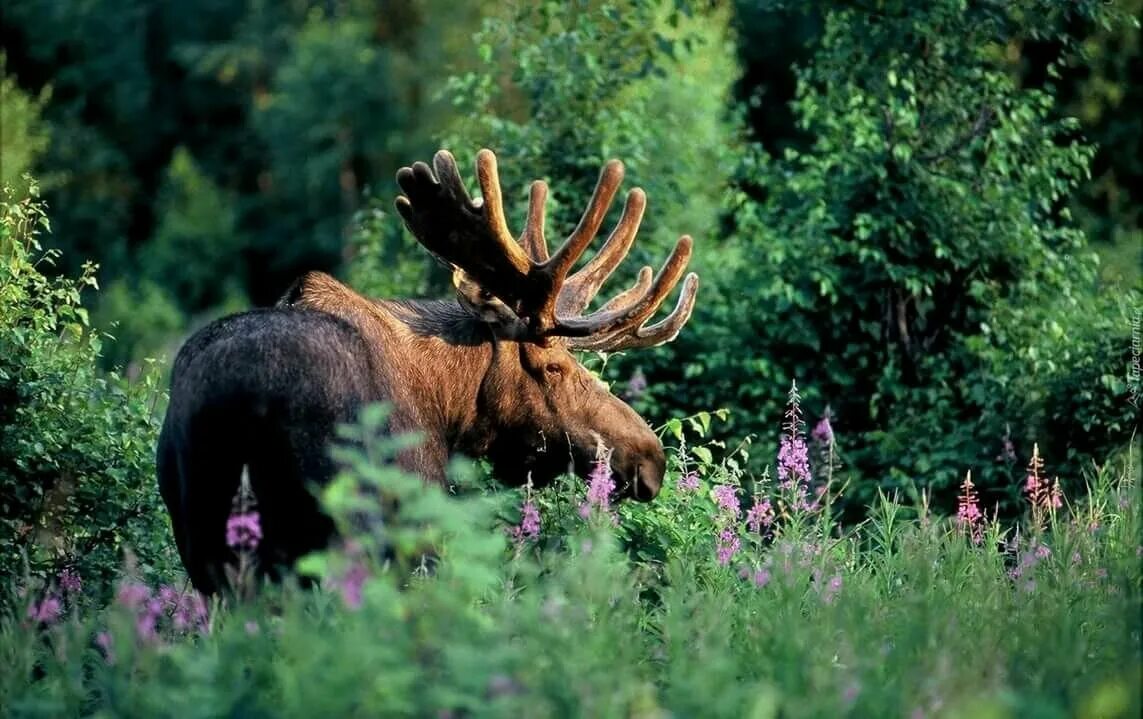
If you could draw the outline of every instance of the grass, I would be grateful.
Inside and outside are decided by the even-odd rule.
[[[807,447],[796,420],[787,426],[775,477],[745,489],[733,457],[678,448],[663,495],[651,506],[610,508],[601,494],[572,480],[538,493],[471,491],[452,498],[383,463],[395,444],[376,435],[381,410],[347,432],[366,441],[362,450],[339,449],[345,470],[324,497],[339,522],[362,521],[361,488],[376,489],[401,501],[401,513],[384,517],[385,532],[356,536],[348,546],[305,559],[299,569],[324,579],[320,590],[268,586],[249,599],[201,607],[179,587],[149,588],[125,570],[115,602],[99,607],[74,587],[14,585],[9,614],[0,621],[0,708],[12,717],[485,717],[1133,717],[1140,716],[1142,533],[1138,460],[1131,451],[1092,472],[1087,494],[1053,505],[1050,494],[1031,492],[1027,516],[1009,526],[967,511],[968,522],[934,515],[925,504],[882,495],[858,527],[838,527],[830,510],[838,483],[829,461],[804,475],[800,458]],[[540,514],[540,531],[520,531],[522,502]],[[384,565],[371,560],[380,535],[394,552]],[[430,544],[439,553],[430,567],[422,551]]]

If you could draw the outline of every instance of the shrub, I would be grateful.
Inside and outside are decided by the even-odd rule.
[[[39,237],[51,227],[32,181],[26,197],[5,194],[0,211],[0,427],[0,573],[13,578],[28,570],[32,577],[53,576],[67,567],[96,588],[116,574],[126,547],[131,546],[148,567],[169,569],[170,554],[153,475],[153,450],[158,428],[154,410],[163,397],[154,368],[144,371],[137,383],[128,383],[115,374],[104,374],[96,367],[103,338],[90,331],[80,295],[85,288],[96,288],[95,267],[88,263],[79,277],[49,279],[42,271],[59,253],[42,250]]]
[[[766,388],[802,376],[813,389],[806,398],[815,413],[831,410],[837,431],[853,438],[845,460],[860,476],[847,502],[855,519],[879,492],[919,483],[934,490],[936,507],[951,509],[960,472],[971,467],[982,491],[1004,511],[1015,510],[1009,465],[996,461],[1008,426],[1024,464],[1034,438],[1053,437],[1048,461],[1075,490],[1087,464],[1125,445],[1135,424],[1125,393],[1131,328],[1123,305],[1140,301],[1136,288],[1121,288],[1122,302],[1101,301],[1094,254],[1066,207],[1087,172],[1093,149],[1078,138],[1074,119],[1056,119],[1051,90],[1019,87],[996,49],[1028,37],[1052,36],[1072,50],[1066,15],[1105,22],[1120,19],[1104,2],[1080,2],[1062,9],[1032,0],[996,7],[949,2],[889,3],[877,8],[812,5],[826,20],[811,62],[801,69],[794,116],[813,144],[772,157],[756,148],[739,161],[740,184],[729,206],[734,233],[711,273],[692,323],[669,351],[675,361],[648,369],[649,387],[642,402],[660,418],[701,406],[734,407],[722,438],[756,434],[781,413]]]

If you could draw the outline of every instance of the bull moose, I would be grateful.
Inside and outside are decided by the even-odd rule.
[[[475,159],[481,199],[469,198],[452,154],[443,150],[396,173],[402,193],[395,202],[405,225],[430,254],[451,267],[456,300],[369,299],[324,272],[310,272],[299,279],[274,307],[258,308],[218,319],[192,335],[178,351],[172,369],[169,404],[157,446],[157,475],[180,556],[195,589],[210,595],[225,587],[224,566],[235,558],[225,543],[225,523],[244,470],[259,505],[263,534],[257,556],[262,567],[288,566],[301,555],[327,545],[335,531],[312,490],[330,479],[336,470],[328,450],[338,424],[353,421],[364,403],[387,402],[391,432],[420,431],[422,443],[398,457],[398,464],[429,482],[443,483],[449,456],[486,457],[500,483],[542,486],[568,471],[586,477],[600,444],[608,448],[617,496],[650,502],[661,489],[666,458],[659,438],[638,414],[591,375],[574,357],[571,350],[609,351],[654,346],[674,339],[692,314],[699,283],[696,273],[686,275],[675,310],[656,324],[646,324],[683,275],[692,253],[692,238],[682,235],[657,275],[644,266],[633,285],[588,315],[585,308],[632,247],[645,208],[646,196],[638,187],[628,193],[622,215],[600,251],[573,274],[573,267],[598,232],[623,178],[623,165],[615,159],[604,165],[582,219],[551,256],[543,233],[547,184],[533,181],[525,226],[515,239],[505,218],[495,154],[484,148]]]

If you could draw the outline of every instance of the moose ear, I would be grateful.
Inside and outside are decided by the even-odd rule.
[[[516,338],[524,336],[526,329],[525,323],[503,302],[483,289],[461,269],[453,266],[452,281],[459,304],[477,319],[493,327],[498,335],[508,338]]]

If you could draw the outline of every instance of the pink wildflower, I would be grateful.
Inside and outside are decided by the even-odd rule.
[[[519,543],[528,540],[534,540],[538,538],[541,526],[541,521],[539,511],[533,501],[529,499],[522,504],[522,516],[521,523],[511,529],[511,535],[514,540]]]
[[[137,609],[151,598],[151,590],[147,585],[133,581],[128,581],[121,584],[118,590],[116,600],[119,604],[129,609]]]
[[[641,369],[636,368],[629,379],[627,385],[625,395],[628,400],[635,399],[642,395],[648,387],[648,383],[645,375]]]
[[[50,625],[58,619],[62,612],[62,604],[59,598],[53,595],[49,595],[40,602],[31,604],[28,608],[27,617],[34,622]]]
[[[840,574],[835,574],[828,582],[824,588],[821,595],[823,603],[832,604],[836,596],[842,588],[843,580]]]
[[[807,448],[803,439],[796,436],[782,436],[778,456],[777,473],[780,484],[785,490],[810,481],[810,471]]]
[[[687,492],[696,491],[700,485],[699,477],[698,473],[694,471],[690,471],[680,478],[678,484],[678,488],[680,491]]]
[[[737,497],[737,489],[733,485],[725,484],[721,484],[716,486],[712,492],[716,505],[723,511],[737,518],[740,513],[740,508]]]
[[[363,600],[363,588],[369,574],[364,564],[354,560],[338,584],[338,588],[345,603],[349,608],[355,610],[361,607]]]
[[[610,465],[609,453],[596,460],[595,465],[589,477],[589,485],[586,497],[586,502],[579,506],[579,515],[586,520],[591,514],[594,509],[611,517],[613,523],[618,521],[611,509],[611,496],[615,489],[615,484]]]
[[[1049,504],[1052,509],[1060,509],[1063,505],[1063,498],[1061,486],[1058,477],[1053,482],[1049,498]]]
[[[1039,544],[1035,549],[1035,555],[1037,559],[1044,559],[1048,558],[1051,554],[1051,550],[1048,546],[1043,544]]]
[[[59,576],[59,583],[61,588],[65,593],[72,594],[79,593],[82,589],[83,584],[80,575],[70,567],[63,569]]]
[[[112,666],[115,662],[115,656],[113,650],[113,644],[111,634],[107,631],[100,631],[95,638],[95,643],[103,652],[105,663]]]
[[[140,613],[136,616],[136,630],[139,638],[146,642],[155,641],[158,637],[158,621],[163,611],[164,603],[160,597],[156,596],[148,600]]]
[[[226,526],[226,541],[228,546],[239,551],[251,551],[256,549],[262,538],[262,529],[260,523],[260,514],[256,511],[232,514],[228,518]]]
[[[754,504],[749,509],[746,516],[746,522],[750,531],[754,533],[760,533],[763,527],[770,527],[775,518],[775,513],[769,499],[763,499],[760,503],[756,497]]]
[[[969,471],[962,485],[962,492],[958,497],[958,508],[956,522],[961,529],[967,531],[975,544],[979,544],[983,537],[983,516],[979,508],[978,498],[971,480],[971,471]]]
[[[811,432],[812,439],[819,443],[828,445],[833,442],[834,436],[831,424],[828,415],[822,417]]]
[[[723,566],[727,565],[740,548],[741,543],[737,533],[730,527],[726,527],[719,532],[716,553],[718,563]]]

